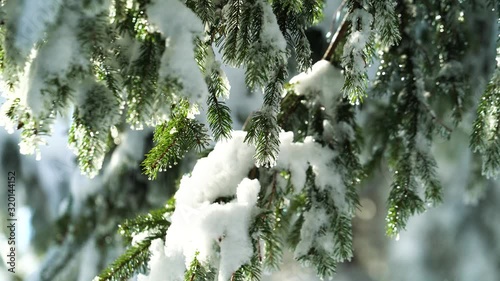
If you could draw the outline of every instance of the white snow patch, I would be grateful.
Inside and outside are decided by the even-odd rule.
[[[183,280],[183,276],[176,276],[176,279],[172,275],[172,271],[168,270],[164,267],[167,262],[167,258],[165,254],[163,241],[161,239],[153,240],[149,249],[151,253],[151,257],[149,263],[150,267],[150,271],[148,276],[143,275],[139,273],[138,281],[160,281],[165,280],[165,273],[168,272],[169,280]]]
[[[216,256],[214,248],[220,247],[220,263],[212,265],[219,269],[219,281],[229,280],[231,274],[244,264],[249,261],[253,254],[251,240],[248,234],[248,230],[257,199],[257,195],[260,189],[259,181],[244,178],[237,188],[237,199],[227,204],[210,204],[206,202],[194,207],[181,201],[176,201],[176,210],[171,218],[172,224],[168,230],[166,238],[165,255],[166,259],[155,267],[154,261],[150,262],[151,272],[148,279],[143,279],[148,281],[171,280],[182,280],[184,270],[191,262],[198,251],[197,259],[204,264],[211,263]],[[170,275],[165,279],[164,275],[159,276],[164,279],[155,279],[154,272],[159,271],[164,272],[167,268]],[[187,188],[181,184],[181,189]]]
[[[312,246],[315,241],[316,235],[319,231],[321,226],[329,224],[329,216],[324,208],[316,208],[308,211],[304,213],[304,221],[300,236],[301,239],[295,250],[294,256],[297,258],[303,255],[306,255],[309,250]]]
[[[310,71],[300,73],[291,79],[290,83],[294,85],[294,89],[297,94],[313,97],[316,96],[321,104],[322,104],[329,115],[334,116],[333,111],[339,99],[342,95],[342,89],[344,82],[344,78],[341,70],[336,68],[329,62],[325,60],[320,60],[313,65]]]
[[[284,53],[286,52],[286,48],[287,44],[285,39],[280,29],[275,15],[269,2],[265,1],[262,1],[263,15],[263,20],[262,29],[260,34],[261,40],[263,45],[272,46],[272,48],[280,51]]]
[[[55,22],[63,1],[61,0],[46,0],[42,1],[38,0],[26,0],[22,1],[9,1],[14,3],[14,5],[21,5],[12,7],[16,11],[10,11],[6,14],[14,15],[19,12],[17,20],[16,31],[14,37],[14,46],[20,52],[20,56],[24,57],[30,54],[32,47],[43,38],[47,27]]]
[[[326,149],[312,139],[312,137],[306,137],[303,143],[293,143],[293,132],[280,133],[280,154],[278,155],[277,168],[291,171],[291,181],[296,193],[301,191],[305,184],[307,170],[311,165],[313,174],[315,175],[315,185],[322,190],[329,190],[334,198],[336,207],[343,213],[347,213],[349,207],[345,199],[346,188],[343,182],[340,174],[335,168],[332,161],[337,155],[333,150]]]
[[[254,165],[254,147],[244,143],[245,132],[235,130],[231,139],[219,142],[208,156],[199,160],[190,175],[184,176],[176,196],[176,209],[170,218],[171,224],[166,236],[165,257],[162,264],[155,265],[156,261],[150,262],[151,272],[150,277],[142,276],[141,281],[182,280],[185,270],[198,252],[197,260],[218,269],[218,281],[226,281],[242,265],[249,261],[253,253],[251,242],[248,232],[251,220],[254,214],[260,188],[260,182],[248,179],[247,174]],[[300,191],[305,183],[307,168],[311,165],[316,176],[316,185],[324,189],[328,188],[333,194],[336,206],[342,213],[348,209],[345,200],[345,188],[338,173],[331,165],[332,160],[336,155],[330,150],[324,148],[309,137],[302,143],[293,143],[293,132],[281,132],[280,137],[280,149],[276,169],[291,171],[292,181],[297,191]],[[328,217],[324,209],[313,209],[306,213],[300,249],[308,249],[319,227],[327,223]],[[168,271],[170,276],[155,280],[154,273],[161,269],[163,273]],[[218,203],[217,199],[223,197],[234,197],[236,198],[227,203]],[[326,246],[335,242],[326,238],[317,243]]]
[[[65,81],[68,73],[72,67],[87,67],[88,63],[87,59],[81,54],[80,49],[81,45],[74,30],[77,30],[79,16],[74,12],[66,9],[61,24],[49,33],[46,43],[36,52],[32,53],[33,61],[27,65],[24,75],[20,80],[19,90],[23,100],[30,109],[35,118],[47,115],[51,112],[53,101],[53,95],[44,93],[44,91],[55,89],[53,85],[48,85],[47,82],[54,79]]]
[[[237,185],[243,179],[254,164],[253,160],[254,148],[243,142],[246,133],[241,131],[235,131],[231,139],[222,141],[218,143],[208,157],[199,159],[192,172],[191,176],[184,176],[181,181],[181,185],[187,188],[180,188],[175,197],[179,201],[192,206],[205,202],[211,202],[220,197],[235,195]]]
[[[177,79],[182,86],[182,94],[186,97],[195,102],[205,102],[208,93],[208,89],[203,76],[196,62],[194,55],[194,38],[204,33],[204,27],[202,21],[188,8],[181,2],[177,0],[155,0],[147,7],[147,14],[150,22],[160,30],[166,36],[166,49],[161,59],[160,74],[160,79]]]

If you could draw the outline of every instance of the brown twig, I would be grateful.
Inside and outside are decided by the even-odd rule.
[[[255,114],[255,111],[250,114],[249,114],[244,123],[242,127],[243,132],[244,131],[248,131],[249,128],[248,128],[251,122],[251,120]]]
[[[426,102],[422,102],[422,103],[431,116],[432,119],[438,124],[444,128],[447,132],[451,134],[453,131],[450,127],[445,124],[440,120],[430,106]]]
[[[248,178],[252,180],[257,178],[258,174],[257,175],[258,171],[258,168],[256,166],[252,166],[254,167],[249,171]]]
[[[173,142],[167,146],[167,148],[163,151],[161,155],[151,166],[151,170],[155,170],[160,163],[173,146],[176,145],[176,141]]]
[[[261,249],[260,240],[260,236],[257,240],[257,244],[258,258],[259,262],[262,262],[262,256]]]
[[[333,29],[337,26],[335,26],[335,21],[337,14],[339,14],[342,10],[343,9],[347,2],[347,0],[343,0],[339,6],[337,8],[333,15],[330,28],[330,34],[333,34],[335,30]]]
[[[338,28],[331,41],[328,48],[325,53],[322,59],[325,60],[331,61],[331,60],[336,48],[340,42],[341,38],[345,37],[344,36],[347,31],[348,27],[347,21],[348,15],[346,15],[343,19],[339,28]]]
[[[272,187],[271,193],[270,196],[267,208],[269,209],[271,207],[274,196],[276,192],[276,186],[277,172],[274,172],[273,176]]]

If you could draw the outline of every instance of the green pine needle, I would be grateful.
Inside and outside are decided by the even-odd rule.
[[[228,90],[226,86],[223,78],[220,74],[218,69],[214,69],[211,74],[209,79],[208,86],[209,94],[207,102],[208,106],[207,118],[215,140],[228,139],[231,135],[231,128],[232,122],[230,114],[230,109],[223,101],[219,100],[222,97],[227,96]]]
[[[250,121],[248,132],[245,138],[245,142],[255,143],[256,147],[256,152],[255,157],[257,165],[267,167],[274,166],[279,150],[279,129],[275,115],[268,111],[257,111]]]
[[[102,271],[94,281],[118,281],[127,280],[135,274],[139,272],[145,272],[150,256],[149,248],[153,240],[166,237],[164,232],[156,232],[135,245],[126,250],[126,252],[115,260],[112,264]]]
[[[436,169],[437,165],[434,159],[430,155],[426,155],[421,153],[416,153],[416,169],[423,181],[425,185],[425,201],[433,205],[437,205],[437,204],[442,202],[442,198],[443,196],[442,191],[442,187],[437,177],[436,173]]]
[[[151,179],[155,179],[158,173],[177,164],[180,159],[189,151],[195,149],[200,151],[208,145],[209,138],[207,134],[205,126],[194,119],[188,118],[189,104],[185,101],[181,101],[175,108],[169,121],[156,127],[153,140],[156,144],[147,155],[142,164],[144,173]]]
[[[483,163],[482,170],[482,174],[489,178],[495,177],[499,174],[500,168],[500,100],[498,97],[500,94],[500,89],[498,86],[500,83],[500,68],[497,67],[490,82],[489,83],[478,107],[476,120],[474,121],[470,144],[475,152],[479,152],[482,157]]]
[[[203,265],[198,259],[199,252],[196,252],[193,260],[190,264],[186,272],[185,273],[185,280],[188,281],[211,281],[215,280],[216,274],[216,272],[214,268],[208,267]]]
[[[387,222],[386,234],[391,237],[396,237],[400,231],[405,230],[408,219],[414,214],[423,212],[425,210],[424,203],[420,197],[416,193],[411,185],[410,186],[411,177],[403,171],[399,171],[398,175],[396,175],[396,181],[392,186],[389,196]]]

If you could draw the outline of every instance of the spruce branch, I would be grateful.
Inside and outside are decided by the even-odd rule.
[[[271,177],[270,190],[268,195],[263,197],[262,204],[263,211],[255,219],[253,227],[255,228],[255,233],[258,233],[257,243],[259,247],[257,248],[259,260],[263,263],[264,268],[271,270],[278,270],[282,261],[284,244],[288,228],[287,221],[284,217],[283,202],[285,195],[277,189],[281,188],[277,184],[278,171],[273,171]],[[260,247],[262,241],[263,245],[263,252]]]
[[[146,272],[147,263],[150,258],[150,253],[149,248],[153,240],[158,239],[164,239],[165,233],[160,231],[150,235],[135,245],[128,248],[124,254],[119,257],[109,266],[100,273],[93,281],[119,281],[128,279],[138,272]]]
[[[294,250],[300,242],[300,232],[302,228],[304,223],[304,219],[303,212],[299,212],[299,216],[292,222],[290,226],[290,230],[288,236],[286,237],[286,241],[290,249]],[[290,207],[288,211],[288,216],[291,216],[295,212],[307,206],[306,200],[306,196],[303,194],[294,197],[291,203]],[[293,219],[290,217],[289,220]]]
[[[500,99],[497,97],[500,95],[500,91],[498,85],[500,82],[500,69],[498,65],[486,89],[477,108],[477,117],[473,124],[473,130],[471,136],[470,145],[474,151],[479,153],[481,156],[483,161],[482,168],[482,174],[489,178],[496,177],[500,171]]]
[[[295,252],[298,261],[304,264],[314,266],[319,277],[322,278],[328,278],[335,274],[336,270],[337,261],[343,261],[344,253],[349,259],[352,252],[352,242],[350,238],[352,234],[349,226],[346,232],[335,233],[338,231],[345,231],[345,225],[339,223],[338,218],[339,212],[331,192],[319,188],[315,182],[316,177],[311,166],[307,170],[305,189],[306,195],[305,208],[302,210],[303,214],[303,219],[302,226],[300,230],[300,240],[296,247]],[[311,220],[318,220],[317,216],[324,217],[319,225],[311,226]],[[334,242],[335,247],[333,248],[326,246],[328,243],[321,243],[326,240]],[[304,238],[304,233],[308,234]]]
[[[81,171],[90,177],[95,177],[102,166],[105,154],[109,148],[107,140],[112,126],[116,125],[119,121],[120,117],[119,105],[121,100],[102,84],[94,82],[90,82],[90,87],[83,92],[84,98],[84,103],[74,110],[73,123],[70,129],[68,139],[70,146],[77,155]]]
[[[209,136],[208,136],[204,125],[193,119],[188,118],[189,110],[189,103],[183,100],[176,105],[172,113],[170,120],[156,127],[153,139],[156,145],[150,150],[142,164],[144,173],[151,179],[155,179],[158,173],[177,164],[177,161],[183,157],[189,150],[196,149],[200,151],[208,145]]]
[[[298,261],[306,265],[311,264],[316,267],[316,272],[321,279],[328,278],[332,276],[336,273],[337,263],[333,258],[326,253],[322,251],[315,248],[311,248],[307,255],[303,255],[298,257]]]
[[[156,125],[156,122],[163,121],[161,116],[168,110],[161,106],[172,104],[171,94],[180,88],[180,85],[174,80],[159,81],[160,58],[165,48],[164,41],[162,41],[159,33],[150,34],[148,33],[136,43],[139,45],[139,54],[133,58],[122,70],[124,78],[124,85],[128,92],[126,101],[127,105],[127,116],[126,121],[134,128],[140,129],[146,124]]]
[[[259,260],[261,260],[264,267],[265,268],[273,270],[277,270],[282,262],[283,252],[283,242],[281,238],[281,233],[277,232],[275,227],[276,225],[277,217],[274,210],[265,211],[257,217],[255,222],[256,232],[259,233],[259,237],[264,243],[264,252],[259,255]]]
[[[381,42],[383,47],[389,47],[395,45],[399,43],[401,39],[401,35],[399,31],[399,24],[395,9],[397,1],[393,0],[384,1],[374,0],[370,0],[370,6],[374,8],[375,13],[374,22],[374,29],[377,33],[377,39]]]
[[[164,232],[165,234],[170,224],[165,215],[174,211],[173,204],[169,204],[172,206],[165,207],[155,210],[150,211],[149,213],[144,215],[140,215],[133,219],[128,219],[118,226],[119,228],[119,233],[125,238],[127,243],[131,243],[134,235],[136,235],[142,232],[151,230]]]
[[[208,84],[209,95],[207,99],[208,109],[207,118],[215,140],[218,141],[218,140],[230,138],[232,121],[230,114],[230,108],[222,101],[218,99],[227,96],[228,90],[224,80],[217,69],[213,69],[211,73]]]
[[[436,172],[437,165],[435,160],[429,155],[419,152],[417,152],[416,157],[416,169],[424,182],[425,186],[425,201],[432,205],[436,205],[442,202],[443,194],[443,189],[437,177]]]
[[[261,279],[262,271],[259,261],[258,263],[258,258],[255,254],[249,263],[246,264],[241,267],[232,275],[231,280],[232,281],[260,281]]]
[[[305,71],[311,67],[311,48],[306,34],[306,30],[317,22],[322,16],[324,1],[300,1],[276,0],[272,2],[273,11],[276,16],[277,22],[282,33],[287,42],[289,47],[294,49],[299,71]]]
[[[272,110],[264,107],[264,111],[259,111],[254,114],[251,119],[247,135],[245,137],[245,142],[255,143],[256,147],[256,152],[255,157],[257,166],[274,167],[279,149],[279,128],[276,121],[276,117]]]
[[[334,225],[333,232],[335,236],[334,256],[337,262],[341,262],[347,260],[351,260],[353,255],[352,238],[352,227],[351,218],[345,215],[337,214]]]
[[[184,280],[189,281],[208,281],[215,280],[216,274],[216,273],[215,269],[211,268],[208,266],[203,265],[198,259],[199,252],[196,252],[194,257],[187,270],[185,273],[185,277]]]
[[[415,182],[412,173],[412,164],[410,155],[404,155],[400,160],[394,175],[395,179],[392,185],[388,200],[388,214],[386,219],[387,223],[386,233],[389,237],[396,237],[399,233],[399,232],[405,229],[408,219],[413,215],[424,211],[425,209],[423,201],[420,198],[415,191]]]
[[[277,123],[277,114],[279,110],[284,81],[287,73],[286,66],[283,64],[279,64],[264,91],[264,103],[262,109],[254,114],[251,118],[248,128],[248,132],[245,138],[245,142],[253,143],[256,147],[256,151],[255,158],[258,166],[264,166],[269,167],[274,166],[279,150],[279,135],[280,129]]]

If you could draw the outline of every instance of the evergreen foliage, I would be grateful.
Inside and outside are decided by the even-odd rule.
[[[91,177],[95,176],[102,165],[106,151],[109,149],[107,143],[111,128],[116,124],[120,118],[120,102],[119,98],[111,93],[104,85],[94,84],[90,82],[88,88],[82,89],[83,93],[83,101],[81,106],[75,109],[73,116],[74,121],[70,130],[68,139],[70,144],[77,152],[79,164],[83,172],[87,174]]]
[[[119,257],[101,273],[93,281],[101,281],[108,280],[112,281],[119,280],[125,280],[134,276],[138,272],[146,272],[146,266],[150,256],[149,247],[151,246],[151,242],[156,239],[160,239],[164,237],[165,233],[160,232],[148,237],[127,249],[123,255]]]
[[[229,86],[227,80],[224,76],[219,64],[213,61],[211,67],[205,70],[209,94],[207,100],[207,107],[208,105],[207,116],[208,122],[214,138],[216,141],[229,138],[230,136],[232,122],[230,114],[230,109],[223,100],[229,96]],[[213,51],[214,50],[210,50],[212,55]]]
[[[498,176],[498,167],[500,167],[500,141],[498,136],[500,131],[500,102],[499,98],[500,92],[500,62],[498,59],[500,56],[500,48],[497,48],[497,68],[496,69],[491,80],[487,86],[485,93],[482,96],[477,109],[477,117],[473,125],[473,129],[471,137],[471,145],[475,152],[479,152],[481,154],[483,162],[482,169],[482,174],[489,178]]]
[[[323,0],[186,0],[83,1],[60,0],[41,2],[39,17],[30,22],[29,1],[2,0],[0,67],[7,92],[1,124],[11,131],[21,130],[21,153],[37,154],[58,115],[73,113],[68,141],[77,156],[81,172],[91,177],[97,176],[113,146],[113,129],[127,125],[136,130],[154,126],[153,147],[142,162],[143,173],[151,180],[179,163],[189,151],[208,149],[212,137],[217,143],[213,151],[199,161],[191,174],[182,177],[176,197],[163,208],[124,222],[119,229],[130,247],[98,276],[95,280],[125,280],[139,273],[146,280],[158,272],[158,261],[164,262],[168,269],[182,271],[182,275],[166,272],[170,280],[221,280],[229,275],[231,280],[261,280],[261,272],[279,270],[285,251],[291,251],[297,261],[314,268],[322,279],[334,275],[338,263],[351,260],[353,256],[351,221],[359,204],[357,186],[385,162],[393,175],[387,205],[386,235],[396,236],[404,229],[411,216],[443,200],[443,193],[431,147],[437,137],[448,138],[472,110],[477,112],[471,135],[471,148],[482,157],[482,174],[489,178],[497,176],[500,170],[500,84],[497,10],[494,1],[480,0],[467,1],[347,0],[343,2],[347,13],[322,60],[311,67],[311,50],[305,34],[306,29],[322,18]],[[220,64],[244,68],[246,86],[251,90],[263,93],[263,106],[249,117],[245,132],[232,132],[231,108],[225,103],[231,89]],[[205,239],[201,245],[185,240],[176,233],[183,229],[195,230],[204,224],[208,233],[188,233]],[[71,242],[65,222],[72,217],[68,211],[61,219],[63,240],[81,247],[85,238]],[[217,214],[245,228],[234,242],[235,230],[213,219]],[[294,57],[300,73],[289,81],[288,60]],[[195,118],[199,108],[205,108],[209,128]],[[376,77],[369,81],[368,70],[375,63],[380,63]],[[98,213],[76,219],[78,225],[90,217],[97,224]],[[193,213],[198,214],[196,224],[186,226],[185,217],[192,218]],[[493,38],[476,34],[484,25]],[[222,62],[216,60],[215,47],[221,54]],[[492,65],[495,43],[497,63]],[[47,272],[44,281],[55,275]]]
[[[181,101],[179,104],[173,105],[174,109],[173,108],[170,120],[156,127],[153,139],[156,145],[147,155],[143,163],[144,173],[153,179],[157,177],[157,172],[170,168],[178,162],[189,150],[196,149],[200,150],[208,145],[208,137],[204,125],[193,119],[188,116],[189,112],[189,103],[186,101]]]
[[[123,224],[119,225],[119,232],[124,237],[127,244],[134,244],[126,250],[126,252],[119,257],[109,266],[104,270],[94,279],[95,281],[116,280],[124,280],[132,277],[138,272],[147,272],[147,263],[150,258],[150,253],[149,249],[153,240],[160,239],[164,239],[168,228],[170,224],[167,220],[166,216],[174,210],[173,206],[174,202],[171,199],[165,208],[154,210],[145,215],[141,215],[131,220],[125,220]],[[146,233],[146,237],[135,243],[133,241],[133,237],[141,233]],[[192,269],[196,274],[198,264],[194,264]],[[199,279],[202,280],[209,280],[207,279]]]
[[[198,255],[196,254],[188,269],[185,274],[185,280],[195,281],[210,280],[214,280],[216,276],[216,272],[212,269],[205,269],[205,268],[196,257]]]
[[[123,224],[119,225],[119,232],[124,238],[126,243],[131,243],[134,236],[142,232],[146,231],[150,231],[159,232],[165,234],[170,224],[165,216],[174,211],[174,203],[172,199],[168,203],[168,207],[150,211],[147,215],[140,215],[133,219],[124,221]]]

